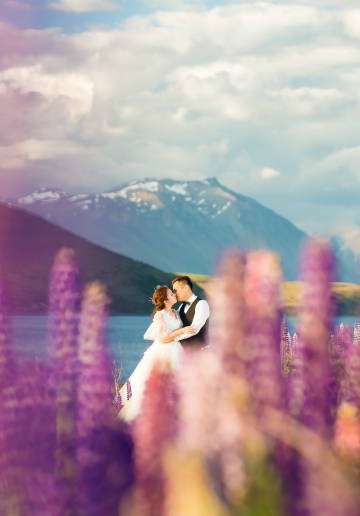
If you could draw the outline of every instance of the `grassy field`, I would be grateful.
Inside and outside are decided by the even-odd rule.
[[[333,291],[336,307],[336,313],[339,315],[360,315],[360,286],[355,284],[345,283],[332,283]],[[298,302],[298,297],[300,282],[284,282],[284,293],[283,291],[284,298],[285,312],[289,315],[295,314]],[[189,275],[193,281],[209,295],[210,295],[210,288],[209,288],[211,276],[209,276],[200,274],[180,273]]]

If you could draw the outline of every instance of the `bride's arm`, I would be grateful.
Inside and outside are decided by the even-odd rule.
[[[159,340],[162,344],[166,344],[173,341],[176,337],[182,334],[187,333],[192,334],[196,332],[196,330],[193,326],[189,326],[187,327],[181,328],[172,332],[166,334],[161,338],[159,338]]]
[[[157,338],[161,344],[166,344],[172,342],[176,337],[182,334],[187,333],[195,333],[196,330],[192,326],[184,327],[174,331],[165,331],[167,330],[166,326],[164,322],[163,315],[161,312],[157,312],[154,318],[154,322],[156,322],[157,330]]]

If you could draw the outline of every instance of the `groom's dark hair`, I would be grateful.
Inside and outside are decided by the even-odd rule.
[[[175,282],[179,282],[186,283],[190,288],[193,292],[193,284],[189,276],[183,275],[185,276],[178,276],[172,279],[172,284],[173,286]]]

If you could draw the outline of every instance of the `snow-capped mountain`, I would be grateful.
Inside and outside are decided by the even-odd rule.
[[[267,248],[278,252],[281,258],[284,274],[287,279],[295,279],[299,246],[306,235],[287,220],[248,197],[236,193],[224,187],[214,177],[203,181],[184,181],[148,179],[128,182],[120,187],[104,193],[70,195],[56,188],[42,188],[16,200],[8,199],[8,203],[39,215],[101,246],[168,271],[187,271],[195,273],[211,273],[221,252],[230,246],[239,246],[245,248]]]

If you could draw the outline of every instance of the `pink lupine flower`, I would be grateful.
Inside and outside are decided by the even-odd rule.
[[[244,462],[242,454],[243,420],[248,408],[249,387],[247,380],[249,354],[246,339],[246,310],[244,298],[244,258],[241,252],[234,249],[225,253],[222,257],[215,277],[210,286],[212,322],[212,348],[215,356],[208,355],[199,357],[196,365],[188,364],[194,383],[198,383],[194,396],[198,397],[197,405],[205,404],[207,414],[197,408],[202,417],[194,429],[195,418],[191,415],[190,408],[195,404],[190,401],[191,389],[187,384],[189,373],[184,372],[184,385],[187,395],[184,402],[184,413],[189,414],[186,426],[190,429],[187,433],[199,434],[197,448],[201,449],[206,445],[203,451],[215,464],[212,469],[218,471],[226,499],[233,503],[241,497],[245,490],[245,481]],[[201,441],[201,432],[206,425],[213,426],[213,430],[203,432],[207,437]],[[216,410],[211,413],[212,398],[216,398]],[[219,364],[215,363],[218,356]],[[203,400],[199,396],[202,392]]]
[[[136,486],[136,502],[139,516],[164,516],[165,482],[162,461],[162,456],[168,444],[175,438],[177,427],[173,377],[171,373],[166,371],[156,363],[146,383],[142,409],[133,424],[134,451]]]
[[[77,342],[79,318],[80,300],[81,299],[78,268],[75,261],[75,255],[72,249],[63,248],[57,253],[50,275],[49,298],[49,330],[50,352],[53,362],[54,371],[52,378],[57,409],[56,416],[57,444],[56,459],[56,467],[57,477],[62,481],[64,490],[67,494],[64,511],[69,511],[74,504],[75,472],[75,450],[76,432],[75,428],[76,410],[76,380]]]
[[[100,284],[95,283],[88,286],[85,290],[79,327],[78,344],[79,348],[78,409],[77,429],[78,437],[77,453],[79,484],[78,502],[80,514],[91,516],[105,515],[110,516],[117,516],[120,500],[124,490],[128,488],[132,481],[131,458],[131,442],[124,433],[120,422],[115,423],[112,418],[113,412],[111,390],[112,382],[111,363],[105,337],[106,325],[106,311],[107,299],[104,289]]]
[[[248,351],[245,340],[246,322],[246,310],[244,298],[244,269],[245,267],[244,258],[241,252],[237,250],[234,250],[225,252],[222,257],[220,263],[216,272],[216,276],[210,285],[210,289],[211,295],[210,300],[212,316],[212,346],[215,352],[219,356],[224,368],[224,372],[241,377],[245,378],[248,359]]]
[[[13,374],[14,360],[11,350],[10,339],[10,326],[9,317],[6,304],[4,290],[0,283],[0,387]]]
[[[329,380],[329,369],[328,346],[330,334],[329,330],[333,311],[333,304],[331,287],[333,264],[331,251],[328,246],[309,238],[302,252],[300,278],[302,282],[300,294],[298,332],[300,336],[293,381],[292,413],[305,425],[324,436],[329,435],[327,423],[329,419],[328,395],[327,388]]]
[[[343,396],[344,400],[355,404],[360,411],[360,347],[357,343],[349,342],[346,350],[345,363],[345,377],[343,381]]]
[[[281,368],[283,376],[288,377],[292,370],[292,363],[293,357],[291,343],[291,337],[287,327],[286,320],[284,316],[281,325],[281,333],[280,352]]]
[[[280,335],[282,311],[282,277],[277,256],[269,252],[263,251],[255,251],[248,254],[245,275],[245,297],[247,309],[248,337],[248,344],[251,355],[250,376],[250,381],[257,412],[261,419],[263,410],[269,407],[280,410],[285,409],[284,398],[284,387],[281,373],[280,354]]]

